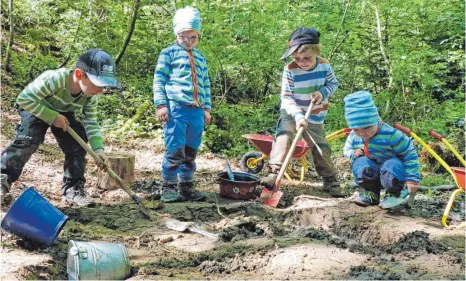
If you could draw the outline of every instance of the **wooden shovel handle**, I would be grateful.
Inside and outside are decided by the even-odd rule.
[[[289,162],[294,152],[296,146],[302,134],[305,129],[306,128],[303,127],[299,128],[290,148],[282,165],[276,180],[272,191],[275,192],[278,190],[280,182],[285,172]],[[310,114],[314,105],[315,104],[312,100],[306,112],[304,117],[306,121],[307,121]]]
[[[141,199],[130,189],[114,171],[106,165],[106,170],[110,177],[117,181],[118,183],[121,187],[135,202],[139,204],[141,203]],[[83,141],[81,137],[80,137],[69,125],[67,130],[68,132],[81,146],[84,149],[98,162],[103,163],[102,159],[98,156],[98,154],[91,149],[87,143]]]

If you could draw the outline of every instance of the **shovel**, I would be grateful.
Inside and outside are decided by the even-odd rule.
[[[235,182],[234,175],[230,166],[228,162],[226,164],[226,171],[228,176],[230,180],[234,182],[234,180]]]
[[[279,172],[272,190],[269,190],[266,186],[263,190],[261,195],[261,199],[263,203],[272,207],[276,207],[280,200],[283,195],[283,192],[279,190],[280,182],[285,172],[289,162],[294,152],[296,146],[302,134],[306,127],[300,127],[297,132],[292,144],[288,152]],[[307,121],[310,114],[314,105],[312,100],[305,114],[305,120]]]
[[[191,231],[191,232],[200,234],[209,238],[218,239],[218,235],[199,229],[194,222],[184,222],[174,219],[170,219],[165,222],[166,227],[176,231],[183,232],[187,230]]]
[[[125,184],[122,180],[112,169],[106,165],[106,170],[110,177],[114,179],[127,194],[139,205],[140,210],[146,218],[151,219],[148,209],[144,206],[141,199],[127,186]],[[94,158],[94,160],[100,163],[103,161],[82,139],[69,125],[67,130],[70,135]]]
[[[383,209],[389,209],[403,204],[407,202],[410,198],[409,194],[407,193],[409,192],[407,188],[406,188],[401,192],[399,197],[389,197],[380,202],[379,206]]]

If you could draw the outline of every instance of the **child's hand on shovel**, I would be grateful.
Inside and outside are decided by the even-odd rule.
[[[316,91],[311,94],[311,100],[314,104],[318,105],[321,104],[322,100],[323,100],[323,96],[321,92],[317,91]]]
[[[406,184],[408,191],[409,195],[413,195],[417,190],[418,189],[418,185],[410,183],[408,183]]]
[[[97,152],[95,153],[99,156],[102,161],[96,161],[98,166],[101,170],[106,170],[108,166],[108,158],[105,153],[103,149],[98,149],[94,151]]]

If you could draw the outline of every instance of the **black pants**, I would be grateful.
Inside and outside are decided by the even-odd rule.
[[[21,123],[17,129],[15,141],[7,147],[1,154],[1,174],[8,174],[8,180],[10,183],[14,182],[19,178],[26,163],[44,140],[46,132],[49,127],[57,140],[60,147],[65,154],[64,171],[64,182],[73,185],[79,182],[84,183],[85,179],[84,175],[86,163],[85,157],[86,151],[72,137],[69,133],[64,131],[60,128],[50,125],[25,110],[20,109]],[[63,114],[68,120],[72,129],[82,138],[87,142],[87,137],[85,133],[84,128],[75,118],[74,113],[64,112],[59,114]]]

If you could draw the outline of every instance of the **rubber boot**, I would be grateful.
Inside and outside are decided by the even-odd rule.
[[[163,202],[167,203],[174,202],[178,202],[183,200],[183,197],[178,190],[177,185],[178,184],[165,182],[164,181],[162,189],[163,187],[162,194],[160,200]]]
[[[323,189],[324,191],[329,193],[332,197],[345,197],[345,195],[342,190],[341,186],[338,180],[334,177],[323,178]]]
[[[207,195],[203,192],[197,191],[194,189],[194,183],[192,182],[180,182],[179,187],[180,185],[180,191],[182,196],[185,201],[200,201],[205,200],[206,196]]]

